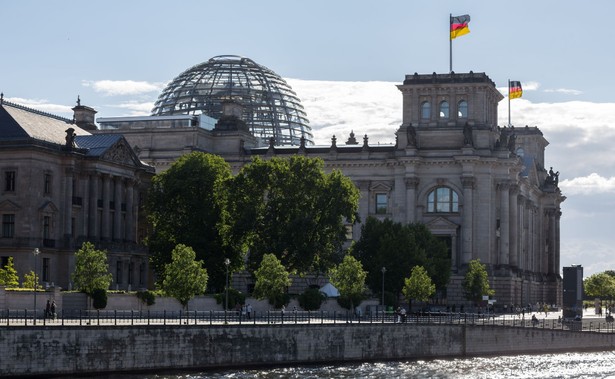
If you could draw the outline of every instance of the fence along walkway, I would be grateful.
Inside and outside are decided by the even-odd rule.
[[[30,310],[0,310],[0,328],[5,326],[88,326],[165,325],[275,325],[292,324],[303,325],[336,324],[343,325],[356,323],[379,324],[446,324],[479,326],[483,325],[513,327],[569,330],[574,331],[587,331],[609,333],[615,333],[615,323],[607,321],[603,318],[593,318],[580,321],[563,321],[551,318],[545,318],[532,321],[530,317],[520,317],[513,314],[489,315],[470,313],[413,313],[403,317],[389,312],[380,312],[359,317],[350,312],[310,311],[278,311],[256,312],[252,315],[245,315],[235,311],[169,311],[103,310],[62,311],[53,317],[43,317],[43,313]]]

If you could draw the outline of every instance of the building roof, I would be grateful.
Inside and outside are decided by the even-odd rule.
[[[66,129],[73,128],[76,135],[91,135],[90,133],[73,124],[72,120],[61,117],[2,100],[0,103],[0,140],[16,140],[30,138],[60,144],[66,144]]]

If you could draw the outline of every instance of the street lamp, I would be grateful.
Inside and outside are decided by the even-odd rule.
[[[229,278],[228,280],[229,273],[229,269],[230,261],[227,257],[224,261],[224,263],[226,267],[226,277],[225,296],[225,324],[227,320],[226,318],[228,307],[228,296]]]
[[[34,309],[34,317],[33,322],[35,326],[36,324],[37,304],[37,284],[38,280],[37,275],[37,257],[40,253],[40,249],[39,248],[35,248],[33,252],[34,258]]]
[[[383,266],[381,270],[382,274],[382,303],[381,303],[383,307],[383,313],[384,311],[384,281],[386,270],[387,269]]]

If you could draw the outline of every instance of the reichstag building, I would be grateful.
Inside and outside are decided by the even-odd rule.
[[[421,222],[449,245],[452,277],[447,290],[448,303],[464,303],[461,285],[469,260],[478,259],[486,265],[498,304],[561,303],[560,248],[560,205],[565,199],[558,187],[558,174],[545,168],[545,147],[549,144],[538,127],[498,127],[498,103],[504,98],[486,73],[409,74],[397,86],[403,106],[402,122],[395,134],[395,145],[370,144],[368,135],[331,136],[331,144],[315,146],[308,118],[299,99],[290,87],[277,73],[242,56],[219,56],[183,71],[161,92],[150,117],[95,117],[96,111],[77,102],[73,121],[3,101],[0,105],[0,167],[3,181],[0,196],[0,212],[3,224],[0,249],[3,264],[12,256],[19,272],[34,269],[34,248],[41,247],[42,280],[68,289],[76,250],[85,239],[109,251],[114,288],[133,289],[147,287],[149,270],[146,250],[139,244],[146,230],[138,204],[153,174],[167,169],[179,156],[196,150],[221,155],[236,172],[255,156],[265,157],[300,155],[323,158],[327,170],[338,169],[351,178],[360,191],[359,218],[364,221],[370,216],[404,223]],[[352,239],[359,239],[362,224],[352,226]]]

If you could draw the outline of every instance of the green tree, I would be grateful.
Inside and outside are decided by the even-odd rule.
[[[109,270],[107,255],[106,250],[97,250],[93,244],[87,241],[83,243],[81,248],[75,252],[75,270],[72,274],[72,278],[75,288],[90,295],[97,289],[108,289],[112,281],[112,276]]]
[[[239,250],[249,249],[250,264],[253,269],[258,264],[266,253],[273,253],[291,273],[318,272],[324,272],[335,263],[341,260],[342,245],[346,240],[346,225],[355,223],[358,206],[359,192],[350,179],[336,169],[327,175],[324,171],[324,164],[321,159],[293,156],[288,159],[274,157],[266,161],[257,157],[250,164],[243,167],[239,174],[230,181],[229,190],[227,240],[232,242]]]
[[[212,290],[222,291],[225,285],[226,267],[224,263],[226,257],[231,261],[230,270],[233,271],[242,267],[243,261],[240,249],[232,249],[229,245],[225,244],[220,231],[224,229],[223,220],[226,209],[227,188],[226,183],[231,177],[230,166],[219,156],[199,152],[195,152],[181,157],[167,170],[155,176],[148,194],[146,205],[152,230],[147,240],[151,255],[152,265],[159,278],[163,278],[166,265],[172,260],[171,253],[177,244],[189,245],[196,253],[196,259],[204,261],[209,277],[209,283]]]
[[[259,299],[268,299],[270,304],[274,305],[276,308],[279,307],[285,303],[284,296],[286,289],[291,283],[288,272],[277,257],[273,254],[265,254],[262,259],[260,266],[255,272],[256,281],[253,295]]]
[[[208,279],[208,273],[204,266],[202,261],[195,261],[196,255],[193,249],[179,243],[173,250],[171,262],[165,266],[164,275],[164,279],[162,283],[162,289],[170,296],[176,298],[185,308],[190,299],[199,294],[203,294],[206,290]]]
[[[37,284],[35,288],[41,288],[39,281],[39,277],[33,271],[29,271],[31,272],[24,274],[23,288],[30,288],[34,289],[35,287],[35,283]]]
[[[4,268],[0,267],[0,285],[8,287],[19,287],[19,278],[16,269],[14,268],[13,257],[9,257],[7,263]]]
[[[606,272],[594,274],[584,280],[584,291],[587,297],[592,298],[608,299],[612,299],[615,295],[615,278]]]
[[[353,255],[359,259],[368,273],[366,282],[369,288],[376,293],[381,293],[383,276],[381,270],[385,266],[384,283],[385,291],[391,292],[398,297],[401,293],[407,274],[416,266],[423,266],[434,283],[437,290],[445,289],[450,278],[450,260],[447,245],[431,233],[427,227],[421,223],[403,224],[394,222],[388,218],[382,221],[369,216],[362,227],[361,237],[353,247]]]
[[[468,270],[465,275],[462,285],[466,299],[473,301],[476,305],[482,300],[483,296],[491,296],[495,293],[490,287],[488,280],[488,276],[486,268],[480,261],[479,259],[469,261]]]
[[[350,299],[350,308],[354,310],[354,299],[361,297],[365,290],[365,282],[367,274],[362,265],[356,258],[349,254],[347,254],[341,263],[329,270],[329,280],[338,290],[341,296]]]
[[[402,291],[404,296],[408,302],[411,311],[412,308],[412,299],[423,302],[427,301],[436,293],[436,288],[424,267],[420,266],[416,266],[412,268],[410,277],[405,279]]]

